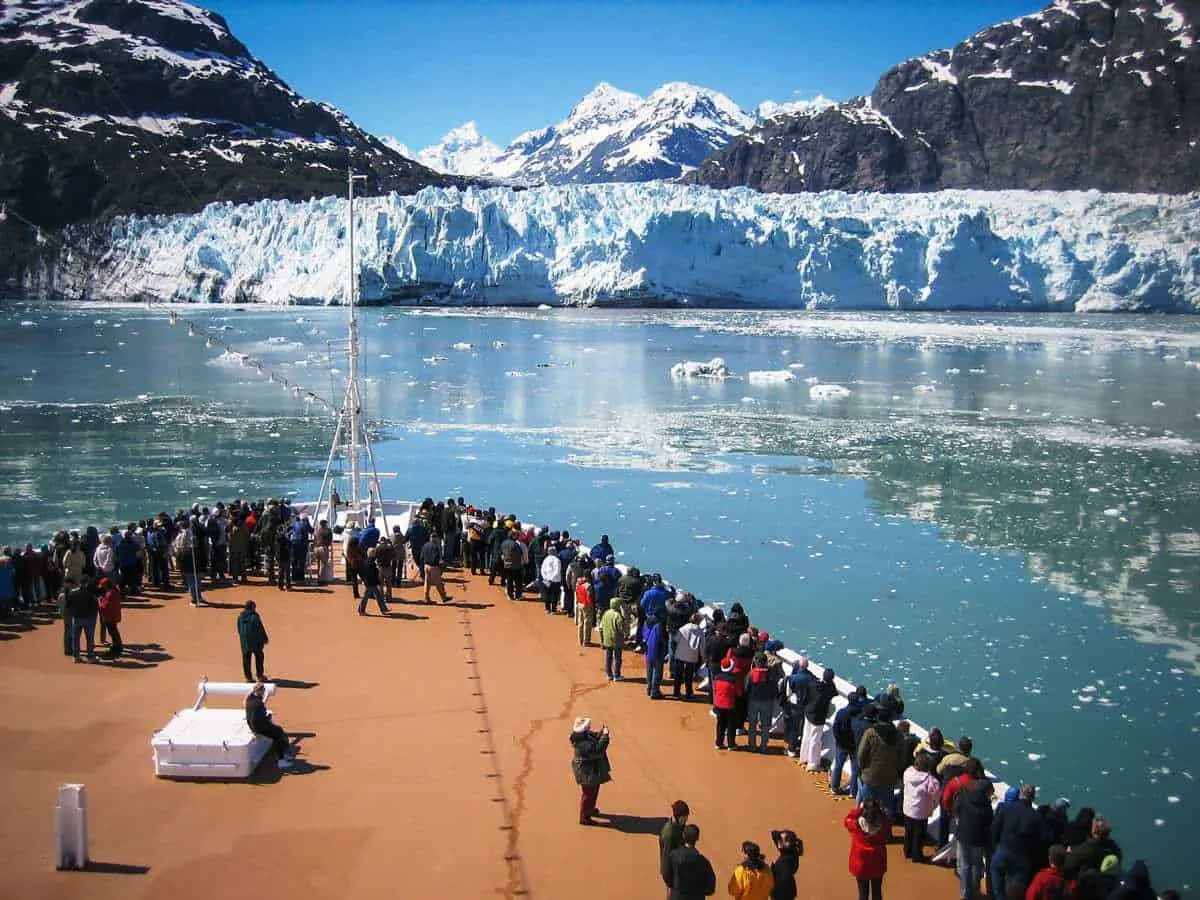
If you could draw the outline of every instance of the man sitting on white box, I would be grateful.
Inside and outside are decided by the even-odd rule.
[[[272,721],[271,714],[267,711],[264,700],[265,684],[258,680],[247,697],[245,705],[247,723],[253,733],[271,739],[278,758],[278,767],[284,770],[292,767],[294,754],[286,734],[283,729]]]

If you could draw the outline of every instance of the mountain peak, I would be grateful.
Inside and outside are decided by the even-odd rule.
[[[606,81],[601,81],[584,96],[573,108],[568,116],[568,121],[572,119],[601,117],[608,118],[618,116],[642,105],[645,100],[636,94],[618,89]]]
[[[471,120],[448,131],[438,143],[422,150],[417,155],[418,160],[435,171],[473,176],[489,174],[492,165],[503,151],[499,146],[481,135],[475,122]]]

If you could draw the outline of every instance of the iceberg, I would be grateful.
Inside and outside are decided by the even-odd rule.
[[[809,392],[810,398],[820,401],[833,401],[845,399],[852,394],[851,390],[842,385],[830,383],[815,383],[810,387]]]
[[[432,302],[448,304],[549,306],[653,303],[721,307],[1200,312],[1200,195],[950,191],[922,194],[815,193],[780,195],[653,182],[637,184],[565,185],[524,190],[428,188],[414,195],[370,197],[356,200],[357,279],[363,302]],[[102,300],[157,299],[166,301],[338,304],[347,291],[346,200],[329,197],[306,202],[268,201],[239,205],[218,202],[193,215],[120,218],[87,235],[102,257],[98,265],[66,252],[29,287]]]
[[[792,382],[796,379],[793,372],[788,370],[771,370],[763,371],[751,371],[747,373],[747,380],[752,383],[767,384],[780,384]]]
[[[724,379],[731,376],[723,358],[717,357],[707,362],[689,361],[677,363],[670,369],[671,378],[705,378]]]

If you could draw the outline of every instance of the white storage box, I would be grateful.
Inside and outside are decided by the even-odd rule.
[[[271,740],[253,733],[245,720],[244,701],[253,685],[241,683],[212,683],[201,681],[199,687],[199,694],[194,707],[177,712],[164,728],[154,734],[151,741],[156,776],[176,778],[221,779],[248,779],[273,745]],[[208,698],[215,696],[237,698],[237,706],[232,708],[210,708],[205,705]],[[275,690],[275,684],[266,684],[266,693],[269,697]]]

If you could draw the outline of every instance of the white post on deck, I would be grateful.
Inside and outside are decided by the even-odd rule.
[[[84,869],[88,862],[88,843],[86,797],[85,786],[81,784],[64,784],[59,787],[58,800],[54,815],[56,846],[56,865],[59,870]]]

